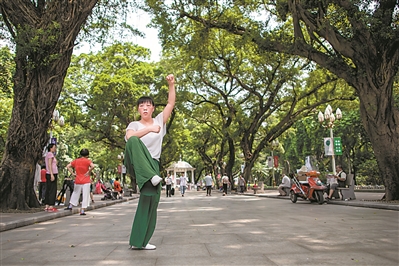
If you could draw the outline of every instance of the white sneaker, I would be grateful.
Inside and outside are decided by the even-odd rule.
[[[156,246],[155,245],[147,244],[144,248],[143,246],[143,250],[155,250],[156,248]]]
[[[162,179],[162,178],[157,175],[156,175],[152,177],[151,182],[153,185],[153,186],[157,186],[160,182]]]

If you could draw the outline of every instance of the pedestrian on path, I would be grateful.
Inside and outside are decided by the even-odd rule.
[[[88,159],[89,155],[89,149],[82,149],[80,152],[81,157],[73,161],[66,166],[68,170],[75,178],[74,189],[70,201],[69,205],[65,210],[72,210],[72,206],[78,206],[81,193],[82,193],[82,205],[80,211],[80,215],[85,215],[85,209],[89,206],[90,196],[90,190],[91,180],[90,176],[91,172],[95,167],[92,161]]]
[[[245,189],[245,180],[241,174],[238,181],[238,185],[240,186],[240,193],[243,194]]]
[[[227,193],[228,186],[230,183],[228,176],[224,175],[222,178],[223,190],[223,195],[224,197]]]
[[[183,174],[180,178],[180,190],[182,197],[184,197],[187,186],[187,182],[188,180],[186,176],[184,175]]]
[[[211,196],[212,187],[213,181],[213,179],[210,173],[208,173],[205,177],[204,179],[206,188],[206,196]]]
[[[59,210],[53,206],[55,206],[55,205],[57,190],[57,184],[58,172],[57,161],[55,155],[57,147],[55,143],[50,143],[47,149],[48,151],[45,158],[46,172],[46,183],[45,202],[46,208],[45,206],[45,211],[52,212],[56,212]]]
[[[130,122],[126,130],[125,140],[127,141],[125,149],[125,159],[124,164],[130,176],[135,176],[140,190],[140,195],[138,204],[131,231],[129,243],[132,249],[140,249],[153,250],[157,247],[148,243],[155,231],[157,216],[157,209],[160,199],[161,191],[159,161],[161,153],[163,137],[166,133],[166,123],[174,108],[176,95],[175,90],[175,77],[171,74],[166,77],[169,87],[168,102],[163,111],[154,118],[152,116],[155,109],[155,105],[153,99],[149,97],[142,97],[138,100],[137,107],[139,113],[141,117],[139,121]]]
[[[166,189],[166,197],[171,197],[171,193],[172,179],[169,173],[165,179]]]

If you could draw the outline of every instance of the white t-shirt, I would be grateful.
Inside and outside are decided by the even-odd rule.
[[[281,185],[284,187],[290,187],[290,180],[288,176],[284,175],[282,181]]]
[[[188,181],[187,177],[183,176],[181,176],[180,179],[180,186],[187,186],[187,181]]]
[[[204,178],[206,186],[212,186],[213,179],[212,178],[210,175],[206,175],[208,176],[204,176],[206,177]]]
[[[163,112],[162,112],[156,116],[153,120],[153,124],[155,125],[159,125],[161,128],[159,133],[151,132],[140,138],[143,143],[144,143],[151,155],[153,159],[159,160],[161,154],[163,137],[166,133],[166,127],[164,123],[163,122]],[[128,130],[132,130],[137,131],[146,127],[143,124],[138,121],[135,121],[130,123],[126,129],[126,131]],[[125,135],[125,139],[126,141],[126,137]]]
[[[171,185],[172,183],[172,178],[170,177],[168,177],[165,179],[166,185]]]

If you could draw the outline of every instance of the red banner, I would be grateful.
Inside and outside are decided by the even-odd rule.
[[[121,174],[122,170],[122,168],[120,164],[119,166],[118,164],[117,169],[118,174]]]
[[[274,158],[274,167],[277,168],[278,166],[278,156],[274,156],[273,160]]]

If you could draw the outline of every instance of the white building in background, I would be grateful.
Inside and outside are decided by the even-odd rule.
[[[189,190],[193,188],[194,188],[194,172],[196,168],[192,167],[188,162],[182,161],[181,159],[177,162],[175,162],[171,164],[168,168],[166,168],[167,173],[171,175],[173,184],[172,186],[174,187],[179,186],[180,176],[184,176],[188,178],[189,179],[188,184],[188,188]]]

